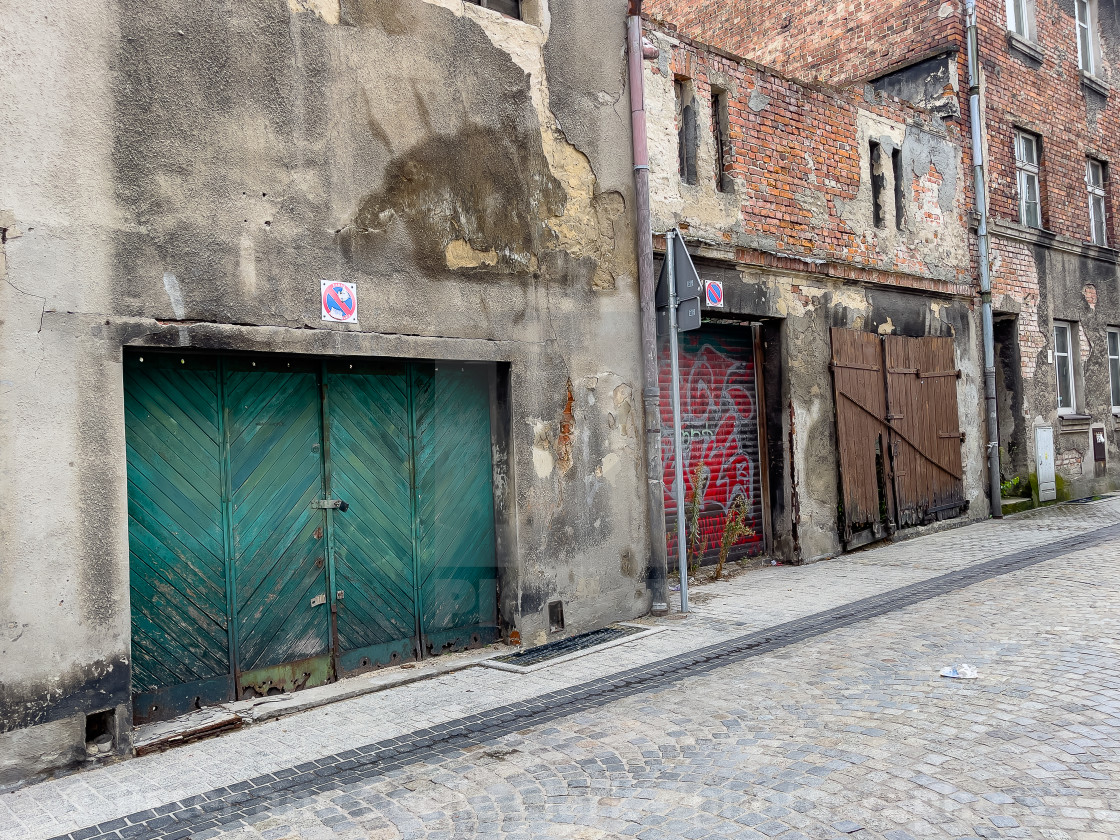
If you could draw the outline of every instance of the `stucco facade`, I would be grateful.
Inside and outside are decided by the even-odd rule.
[[[629,123],[618,104],[625,91],[625,4],[614,0],[526,0],[521,21],[457,0],[257,0],[236,4],[79,0],[61,5],[31,1],[6,10],[0,24],[0,230],[0,623],[0,785],[86,759],[86,714],[115,709],[113,752],[128,752],[130,717],[130,569],[122,354],[139,348],[320,357],[466,360],[493,363],[498,383],[493,471],[501,629],[535,645],[550,638],[548,602],[563,601],[566,635],[644,613],[650,606],[639,414],[640,370]],[[352,282],[360,298],[358,324],[325,324],[320,314],[320,280]]]

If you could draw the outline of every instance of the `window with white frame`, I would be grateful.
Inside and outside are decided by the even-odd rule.
[[[1071,413],[1075,412],[1076,390],[1074,375],[1074,353],[1072,324],[1068,322],[1054,322],[1054,360],[1056,369],[1058,413]]]
[[[1111,327],[1107,332],[1107,345],[1111,392],[1111,405],[1114,413],[1120,412],[1120,330]]]
[[[1020,223],[1037,229],[1042,227],[1040,196],[1039,165],[1040,140],[1037,136],[1017,129],[1014,140],[1019,195]]]
[[[1101,161],[1088,157],[1086,167],[1086,180],[1089,204],[1092,243],[1102,246],[1107,246],[1106,184],[1106,178],[1105,165]]]
[[[1076,26],[1079,66],[1082,71],[1088,74],[1095,74],[1093,5],[1090,0],[1075,0]]]
[[[1036,42],[1035,15],[1035,0],[1006,0],[1007,22],[1008,30],[1025,39]]]

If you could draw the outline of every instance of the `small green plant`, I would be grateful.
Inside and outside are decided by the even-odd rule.
[[[695,575],[699,568],[701,557],[707,546],[706,540],[702,536],[700,526],[700,516],[710,477],[710,472],[701,460],[692,474],[692,491],[687,504],[687,521],[689,530],[688,539],[688,566],[691,574]]]
[[[720,579],[728,555],[732,546],[741,539],[755,534],[754,530],[746,523],[750,514],[749,502],[746,494],[739,494],[733,501],[728,511],[721,542],[718,562],[714,576],[716,580]]]
[[[1030,488],[1028,482],[1021,477],[1017,475],[1006,481],[1001,482],[1000,489],[1001,495],[1005,497],[1017,497],[1026,495],[1030,496]]]

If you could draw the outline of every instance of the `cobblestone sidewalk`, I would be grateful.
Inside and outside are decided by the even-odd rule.
[[[811,773],[809,767],[791,766],[829,755],[811,750],[791,763],[757,764],[762,759],[777,761],[766,741],[758,735],[760,722],[775,719],[775,713],[803,728],[787,737],[805,743],[807,732],[827,728],[828,715],[815,719],[821,704],[834,703],[845,691],[829,693],[824,687],[835,683],[836,675],[861,662],[866,669],[855,674],[849,687],[851,696],[839,710],[851,712],[857,729],[849,734],[884,740],[871,753],[904,756],[912,772],[913,758],[905,738],[894,744],[898,731],[885,728],[884,724],[915,726],[926,716],[937,717],[936,709],[905,699],[909,687],[929,684],[923,691],[940,701],[944,692],[964,691],[983,698],[993,691],[990,675],[971,688],[945,687],[927,668],[948,664],[952,646],[987,637],[981,631],[997,625],[1010,636],[1037,635],[1036,620],[1027,623],[1026,630],[1012,622],[1015,615],[1030,616],[1032,609],[1062,614],[1055,627],[1084,623],[1085,611],[1067,617],[1068,605],[1112,591],[1118,583],[1110,561],[1115,555],[1120,528],[1113,534],[1110,527],[1120,523],[1120,504],[1112,500],[1091,505],[1063,507],[999,522],[991,522],[865,552],[805,568],[771,568],[698,590],[696,612],[686,620],[663,620],[668,630],[636,642],[527,675],[503,673],[475,668],[387,692],[359,697],[210,741],[49,782],[0,797],[0,838],[46,837],[76,830],[75,837],[86,837],[83,827],[101,823],[97,834],[115,836],[177,836],[215,836],[219,817],[255,821],[257,826],[225,829],[230,836],[323,837],[349,832],[351,836],[398,837],[507,836],[518,837],[708,836],[719,829],[705,814],[736,828],[725,836],[775,836],[760,827],[772,821],[741,822],[748,813],[773,817],[772,830],[819,832],[822,825],[834,834],[843,830],[823,821],[804,805],[816,801],[808,795],[824,788],[799,782],[796,789],[765,788],[787,797],[807,787],[800,810],[788,808],[795,802],[766,802],[789,813],[778,816],[763,814],[764,808],[731,818],[719,814],[726,805],[712,812],[714,799],[691,792],[685,798],[695,804],[687,831],[702,833],[676,833],[679,828],[659,828],[657,809],[675,798],[663,796],[666,782],[680,782],[698,774],[708,780],[700,786],[712,788],[712,778],[726,777],[720,794],[742,802],[773,767],[774,786],[811,776],[831,783],[833,770]],[[896,593],[879,600],[881,617],[871,619],[867,599],[918,584],[958,570],[976,568],[989,559],[1034,549],[1070,538],[1082,540],[1082,545],[1066,542],[1058,559],[1049,559],[1033,570],[1025,569],[950,595],[921,594],[908,604]],[[555,760],[546,757],[557,746],[550,739],[561,732],[580,743],[572,745],[588,752],[581,761],[603,764],[596,756],[606,743],[619,762],[592,771],[576,760],[575,789],[586,779],[589,791],[615,791],[598,797],[594,809],[585,801],[573,812],[582,815],[598,814],[592,822],[571,823],[549,798],[557,795],[569,805],[574,792],[550,793],[541,786],[547,776],[570,781]],[[680,661],[692,659],[694,672],[670,688],[658,688],[655,677],[680,680],[669,665],[620,687],[634,694],[602,706],[606,696],[599,690],[582,699],[580,687],[596,682],[609,685],[613,676],[673,657]],[[846,615],[862,624],[833,632],[818,642],[803,642],[777,650],[766,649],[767,628],[804,619],[808,637],[831,629],[823,620],[805,618],[829,610]],[[443,804],[422,813],[400,803],[425,785],[435,785],[433,773],[451,773],[459,778],[491,773],[488,784],[476,786],[474,797],[466,795],[472,789],[438,782]],[[886,813],[879,808],[857,819],[851,808],[848,822],[865,826],[864,832],[902,830],[943,836],[938,822],[892,819],[890,825],[874,821]],[[729,649],[753,632],[757,638],[744,650],[754,651],[749,664],[712,661],[712,673],[704,673],[703,657],[694,653],[723,645]],[[493,815],[476,812],[479,797],[495,799],[491,787],[511,784],[500,769],[509,765],[519,773],[517,790],[494,801]],[[986,815],[978,804],[979,823],[969,825],[962,833],[983,834],[976,825],[990,832],[1024,830],[1030,823],[1001,826],[988,817],[1017,820],[1018,816]],[[1004,590],[1014,581],[1006,612],[996,603],[987,616],[975,593]],[[772,672],[776,662],[788,664],[794,658],[790,679],[800,674],[796,687],[786,681],[756,683],[756,675]],[[354,748],[375,744],[388,745],[375,773],[354,770],[370,755]],[[1058,567],[1074,569],[1084,580],[1048,577],[1046,586],[1019,584]],[[1115,676],[1112,683],[1094,689],[1104,700],[1091,708],[1116,711]],[[1061,657],[1054,661],[1030,659],[1040,675],[1059,667],[1061,678],[1068,681],[1070,669],[1063,669]],[[633,767],[633,754],[617,740],[642,739],[650,748],[639,750],[644,768]],[[186,807],[216,817],[178,823],[160,811],[182,813]],[[704,739],[711,742],[699,752],[717,768],[689,769],[690,755]],[[1098,635],[1108,621],[1114,637],[1115,607],[1096,616]],[[1076,830],[1097,830],[1094,819],[1054,814],[1053,819],[1081,820]],[[727,731],[728,721],[739,721],[735,728],[757,732],[744,743]],[[456,727],[481,734],[474,744],[469,737],[440,740]],[[962,724],[956,710],[941,722],[959,738]],[[917,783],[917,801],[924,801],[921,791],[940,800],[952,795]],[[983,653],[990,662],[998,660],[1009,647],[1001,643]],[[486,713],[498,708],[515,710],[507,720],[490,720]],[[1118,776],[1096,767],[1084,772],[1099,773],[1115,791]],[[294,790],[289,780],[308,778],[321,786]],[[551,724],[540,722],[549,716],[538,711],[550,703],[559,708]],[[379,806],[358,794],[384,796],[394,807]],[[1115,651],[1106,645],[1088,661],[1102,663],[1101,656],[1114,657]],[[1113,745],[1096,730],[1095,746],[1115,752]],[[628,789],[646,790],[645,779],[658,795],[644,798]],[[262,785],[262,774],[267,774],[268,796],[251,792]],[[1065,696],[1062,686],[1058,685],[1035,690]],[[940,647],[935,664],[927,661],[931,646]],[[937,773],[922,772],[917,774],[941,784]],[[1060,632],[1052,642],[1068,646],[1069,642]],[[399,758],[389,748],[410,746]],[[1114,803],[1095,810],[1115,814]],[[984,658],[973,652],[972,663],[984,665]],[[594,738],[579,726],[588,726],[602,737]],[[903,701],[889,699],[901,686]],[[915,816],[913,810],[902,806],[901,815]],[[882,626],[893,629],[880,641]],[[510,762],[503,752],[523,757]],[[805,814],[809,824],[789,815]],[[427,748],[433,741],[442,744],[436,751]],[[845,760],[832,756],[821,765]],[[389,790],[412,791],[391,795],[381,790]],[[1075,720],[1072,726],[1087,727],[1085,721]],[[618,804],[602,804],[602,800],[619,799]],[[539,801],[529,788],[535,789],[544,798]],[[1063,826],[1056,821],[1051,828],[1060,832]],[[1085,711],[1062,713],[1085,717]],[[666,709],[680,709],[680,715],[669,714]],[[713,723],[725,734],[712,733]],[[1001,682],[1000,697],[1009,688]],[[930,807],[940,818],[946,812]],[[758,715],[762,705],[769,717]],[[867,754],[861,766],[875,757]],[[338,801],[354,804],[344,809]],[[839,804],[827,806],[839,813]],[[917,675],[905,679],[899,673]],[[866,650],[869,640],[875,651]]]

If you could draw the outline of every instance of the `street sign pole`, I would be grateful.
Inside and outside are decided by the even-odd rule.
[[[684,471],[680,406],[680,384],[677,299],[675,261],[674,257],[676,230],[667,232],[667,245],[666,252],[669,298],[671,372],[672,376],[672,407],[675,454],[675,491],[677,518],[678,559],[682,613],[689,613],[688,592],[688,576],[685,529],[684,482],[683,475]]]

